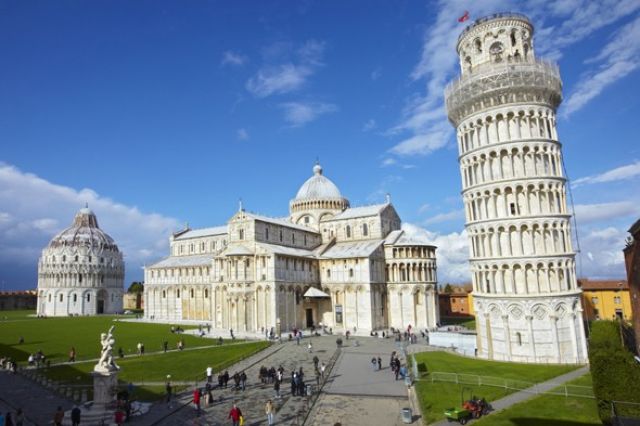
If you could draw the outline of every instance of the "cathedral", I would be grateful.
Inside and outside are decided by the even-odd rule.
[[[97,218],[93,211],[86,206],[76,214],[72,225],[55,236],[43,251],[38,266],[38,290],[37,315],[43,316],[93,315],[98,314],[117,313],[122,311],[122,306],[124,275],[124,263],[122,254],[113,239],[99,228]]]
[[[401,230],[401,221],[389,198],[383,204],[352,207],[333,182],[324,176],[322,166],[315,164],[312,175],[301,187],[289,205],[289,217],[271,218],[247,212],[241,206],[225,225],[200,229],[187,228],[170,236],[170,253],[168,257],[145,268],[145,319],[169,322],[187,320],[211,324],[212,328],[259,334],[272,329],[277,333],[299,328],[319,327],[336,332],[349,332],[361,335],[391,327],[398,328],[433,329],[438,321],[437,300],[436,247]]]

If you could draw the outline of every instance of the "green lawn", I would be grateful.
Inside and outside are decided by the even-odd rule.
[[[37,311],[31,310],[6,310],[4,311],[0,311],[0,323],[3,321],[9,320],[28,319],[30,315],[35,315]]]
[[[125,322],[114,322],[114,318],[126,318],[122,316],[65,317],[41,319],[35,318],[26,318],[23,313],[22,319],[16,316],[16,320],[0,321],[0,356],[10,356],[20,363],[25,362],[30,354],[40,350],[54,363],[67,360],[70,347],[75,346],[78,360],[99,358],[100,348],[100,333],[107,331],[111,325],[115,325],[114,335],[116,339],[116,349],[121,346],[126,354],[132,354],[136,352],[136,346],[138,342],[144,343],[146,352],[161,350],[163,341],[168,341],[170,348],[175,348],[179,339],[183,337],[186,347],[212,345],[211,339],[202,339],[191,335],[171,334],[169,325]],[[20,336],[24,336],[25,344],[18,344]]]
[[[445,352],[423,352],[415,355],[417,365],[424,364],[428,373],[416,384],[416,388],[422,409],[422,413],[427,424],[444,418],[443,411],[448,408],[461,406],[462,392],[465,392],[464,398],[468,399],[471,394],[493,401],[516,391],[515,390],[492,386],[465,385],[445,382],[430,383],[430,372],[448,372],[462,374],[488,376],[512,381],[511,386],[525,385],[521,382],[541,382],[576,369],[576,366],[544,365],[521,364],[481,360],[468,358]]]
[[[440,320],[441,325],[445,326],[448,325],[458,325],[463,326],[470,330],[475,330],[476,327],[475,322],[475,316],[465,316],[459,317],[441,317]]]
[[[194,381],[203,379],[206,367],[211,366],[217,372],[269,346],[269,342],[261,341],[232,344],[225,344],[221,346],[176,352],[151,354],[130,357],[116,361],[121,369],[118,376],[120,383],[125,384],[131,382],[144,384],[137,388],[143,393],[137,397],[148,399],[156,399],[165,391],[162,383],[166,381],[166,376],[171,375],[171,381]],[[64,364],[41,370],[45,375],[53,380],[66,384],[78,384],[89,385],[93,382],[90,373],[95,365],[92,361],[70,365]],[[151,382],[160,382],[160,384],[147,385]]]
[[[553,395],[543,395],[515,405],[501,412],[493,414],[489,417],[475,423],[479,426],[533,426],[542,424],[552,426],[579,426],[598,425],[602,424],[598,416],[596,401],[590,398],[568,397]],[[588,374],[579,378],[567,383],[568,385],[585,386],[591,386],[591,376]]]

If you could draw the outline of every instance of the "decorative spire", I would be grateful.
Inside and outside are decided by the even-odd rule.
[[[89,209],[88,208],[88,202],[85,202],[85,208]]]
[[[323,170],[321,165],[320,164],[318,160],[316,160],[316,163],[313,168],[313,173],[316,175],[322,175]]]
[[[242,211],[240,212],[244,211],[242,198],[239,198],[239,211]]]
[[[385,199],[387,204],[391,204],[391,197],[390,193],[386,193]]]

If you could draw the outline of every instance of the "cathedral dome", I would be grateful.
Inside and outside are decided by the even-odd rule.
[[[303,184],[298,191],[294,201],[317,199],[337,199],[342,198],[340,191],[334,183],[323,175],[323,168],[317,163],[313,168],[314,175],[306,181]]]
[[[107,234],[99,228],[96,215],[87,207],[79,210],[75,217],[72,225],[55,236],[50,242],[48,248],[65,247],[83,247],[88,249],[107,250],[111,250],[117,252],[118,248],[113,239]]]

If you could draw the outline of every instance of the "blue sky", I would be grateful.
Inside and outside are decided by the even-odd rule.
[[[596,277],[623,277],[622,252],[627,227],[640,216],[640,149],[635,122],[640,111],[640,1],[571,0],[545,1],[360,1],[252,2],[114,1],[0,1],[0,219],[0,282],[3,288],[35,288],[38,254],[52,236],[70,224],[75,211],[87,201],[96,212],[103,228],[117,240],[127,259],[127,282],[141,277],[141,266],[167,254],[169,233],[188,221],[193,228],[223,224],[236,210],[240,196],[247,210],[273,216],[286,216],[290,199],[309,175],[316,157],[353,206],[381,202],[388,191],[402,218],[438,245],[440,281],[468,281],[467,253],[454,132],[446,117],[442,97],[443,86],[458,74],[455,40],[465,26],[455,19],[468,9],[472,19],[494,12],[509,10],[528,14],[535,25],[536,54],[559,62],[564,83],[564,101],[559,113],[559,130],[567,171],[572,180],[581,249],[580,275]]]

